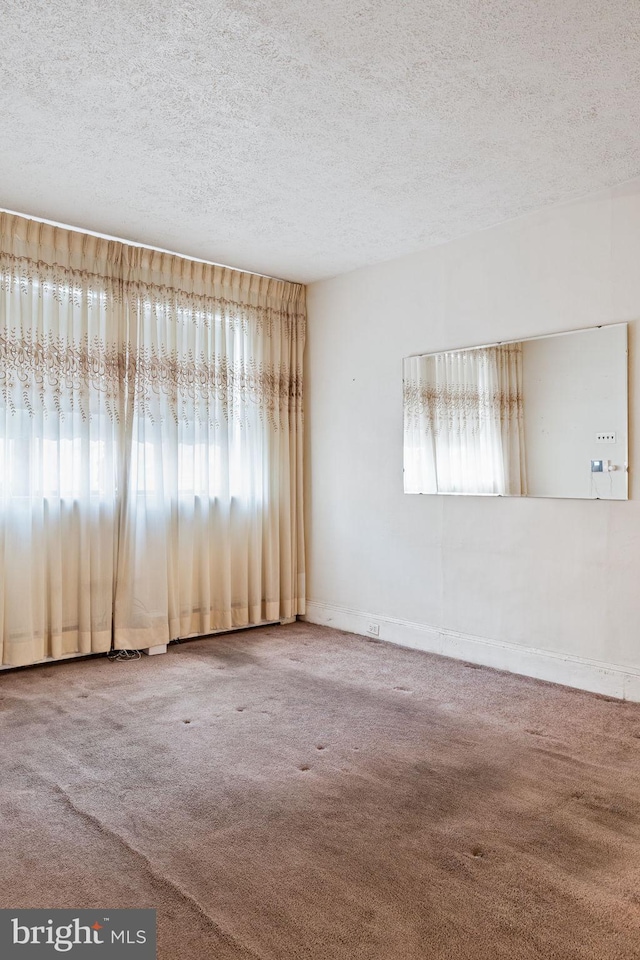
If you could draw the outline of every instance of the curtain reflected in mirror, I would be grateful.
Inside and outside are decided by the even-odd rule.
[[[515,344],[409,358],[405,363],[405,493],[520,494],[526,493],[526,476],[524,456],[522,378],[522,345]]]
[[[626,324],[576,333],[406,358],[403,371],[404,427],[404,489],[406,493],[523,496],[569,496],[626,499]]]

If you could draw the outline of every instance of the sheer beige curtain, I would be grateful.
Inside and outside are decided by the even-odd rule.
[[[119,245],[6,214],[0,214],[0,640],[3,664],[24,665],[50,656],[107,651],[111,643],[117,524],[118,422],[121,410],[119,343],[122,300]]]
[[[520,344],[457,351],[407,358],[404,367],[404,484],[406,493],[448,493],[502,495],[521,495],[526,493],[522,385],[522,348]]]
[[[99,239],[5,214],[0,219],[0,616],[2,663],[16,665],[68,654],[105,651],[111,646],[142,649],[179,636],[293,616],[304,611],[304,551],[302,517],[302,357],[305,329],[304,288]]]
[[[522,343],[512,343],[491,348],[495,353],[495,364],[497,369],[498,399],[495,405],[498,409],[502,451],[505,495],[527,495],[526,464],[524,434],[523,361]]]
[[[298,286],[140,249],[126,250],[125,294],[128,340],[125,486],[123,491],[115,614],[115,646],[139,648],[164,643],[170,639],[295,615],[304,611],[302,500],[302,357],[304,341],[304,291]]]

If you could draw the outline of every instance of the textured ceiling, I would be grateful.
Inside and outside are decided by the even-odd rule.
[[[634,0],[252,0],[3,0],[0,18],[0,206],[268,274],[307,281],[424,248],[562,199],[576,196],[640,175],[640,2]]]

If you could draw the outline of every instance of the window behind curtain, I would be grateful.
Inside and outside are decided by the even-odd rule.
[[[82,234],[0,213],[0,584],[2,662],[16,665],[64,655],[161,644],[174,637],[291,616],[304,610],[302,503],[302,352],[304,344],[304,288]]]

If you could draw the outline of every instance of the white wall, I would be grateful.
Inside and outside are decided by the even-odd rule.
[[[419,254],[367,268],[310,286],[306,384],[309,619],[364,633],[370,620],[380,624],[380,637],[601,691],[640,700],[640,487],[630,472],[630,501],[407,496],[402,491],[402,360],[403,356],[640,318],[640,179],[585,200],[548,209]],[[630,327],[631,470],[639,432],[640,372],[635,346],[637,325]]]
[[[528,494],[534,496],[543,496],[627,499],[627,476],[625,468],[627,460],[627,327],[623,324],[599,327],[567,335],[529,340],[522,344],[524,437]],[[608,460],[616,468],[609,472],[591,473],[591,459]],[[615,443],[597,442],[597,435],[604,432],[614,433]]]

